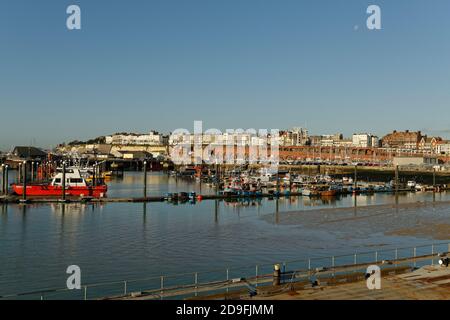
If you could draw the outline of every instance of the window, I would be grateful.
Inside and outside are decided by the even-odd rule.
[[[61,183],[61,179],[59,178],[55,178],[54,182],[57,183]]]
[[[84,181],[80,178],[71,178],[70,181],[72,183],[81,183]]]

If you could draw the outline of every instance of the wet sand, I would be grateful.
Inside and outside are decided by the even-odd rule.
[[[331,208],[277,213],[270,215],[266,215],[260,218],[269,223],[274,223],[280,225],[288,225],[295,226],[299,228],[307,228],[341,233],[341,237],[347,238],[351,238],[359,234],[370,233],[381,233],[387,236],[411,236],[439,240],[446,240],[450,239],[450,201],[442,201],[437,202],[423,202],[409,203],[394,205],[373,205],[361,207],[337,208]]]

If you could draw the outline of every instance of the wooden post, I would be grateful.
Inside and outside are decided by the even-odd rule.
[[[354,170],[354,187],[355,191],[357,187],[357,177],[358,179],[357,174],[357,165],[355,165]]]

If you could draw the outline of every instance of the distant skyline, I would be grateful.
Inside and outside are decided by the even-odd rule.
[[[205,128],[248,128],[285,129],[297,126],[305,127],[313,134],[343,133],[347,137],[356,132],[369,132],[381,136],[395,129],[417,131],[446,138],[450,137],[450,38],[449,0],[403,0],[391,1],[339,0],[335,1],[265,0],[159,0],[110,1],[62,0],[29,1],[21,0],[1,0],[0,8],[0,150],[7,151],[14,145],[34,145],[47,148],[62,142],[87,139],[122,131],[137,132],[159,131],[167,133],[181,127],[193,131],[193,120],[202,120]],[[365,26],[367,16],[366,9],[371,3],[381,6],[382,30],[369,31]],[[71,3],[81,7],[82,30],[70,31],[66,28],[66,9]]]

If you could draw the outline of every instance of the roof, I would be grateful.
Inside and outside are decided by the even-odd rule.
[[[29,146],[16,146],[13,151],[13,154],[18,157],[23,158],[40,158],[45,157],[47,156],[47,152],[43,151],[42,150],[35,147]]]

